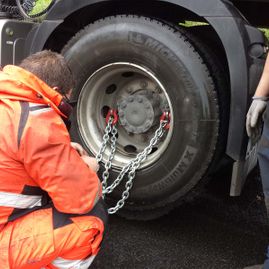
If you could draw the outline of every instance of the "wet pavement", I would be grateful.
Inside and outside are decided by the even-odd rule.
[[[205,192],[197,199],[174,210],[169,214],[158,219],[146,222],[129,220],[114,215],[110,219],[110,227],[102,249],[91,268],[98,269],[190,269],[198,268],[203,269],[241,269],[245,266],[263,262],[265,250],[269,239],[269,227],[267,223],[265,210],[257,168],[248,178],[241,197],[229,197],[229,187],[227,179],[222,175],[215,175]]]

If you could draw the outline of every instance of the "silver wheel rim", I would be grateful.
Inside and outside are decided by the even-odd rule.
[[[80,134],[83,141],[94,156],[98,153],[102,143],[102,138],[104,134],[104,130],[106,125],[105,118],[108,108],[112,108],[117,109],[120,100],[127,100],[131,96],[136,96],[142,94],[153,94],[154,98],[160,102],[160,108],[154,108],[162,111],[170,109],[171,117],[170,128],[163,137],[160,142],[140,167],[140,169],[150,166],[160,158],[167,148],[170,142],[173,131],[173,113],[170,99],[164,87],[154,74],[145,68],[138,65],[126,62],[117,62],[102,67],[92,74],[88,79],[83,86],[79,96],[77,110],[77,121]],[[125,165],[147,146],[155,131],[159,125],[158,121],[159,117],[158,113],[154,114],[155,121],[148,130],[142,133],[132,133],[128,127],[128,132],[121,124],[117,124],[118,133],[117,150],[112,165],[113,168],[120,169]],[[103,155],[105,162],[108,158],[110,150],[106,149]],[[150,116],[146,115],[145,120]],[[123,121],[123,117],[119,119]],[[152,101],[152,104],[157,103]]]

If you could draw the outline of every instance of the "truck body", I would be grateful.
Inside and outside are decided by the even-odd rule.
[[[53,2],[41,20],[23,18],[17,9],[15,1],[2,1],[2,11],[0,23],[1,37],[0,65],[16,64],[29,55],[44,49],[49,49],[64,54],[75,76],[77,82],[71,100],[75,105],[70,133],[72,139],[82,144],[90,154],[97,155],[103,145],[101,178],[104,182],[103,186],[106,191],[108,203],[112,204],[112,213],[125,205],[120,212],[127,217],[149,219],[162,215],[177,205],[196,196],[224,160],[233,164],[230,193],[233,196],[240,195],[246,176],[256,164],[256,146],[249,143],[245,130],[245,121],[247,110],[261,75],[267,50],[267,42],[263,33],[256,27],[269,27],[268,13],[269,1],[188,0],[149,0],[145,1],[123,0],[61,0]],[[116,130],[104,138],[109,112],[113,117],[114,110],[118,116],[118,122],[110,127]],[[161,127],[160,118],[169,121],[170,128]],[[163,130],[162,134],[155,132],[159,128]],[[185,21],[192,21],[189,28]],[[151,145],[147,152],[143,150]],[[142,152],[143,157],[136,156]],[[132,163],[135,158],[136,164]]]

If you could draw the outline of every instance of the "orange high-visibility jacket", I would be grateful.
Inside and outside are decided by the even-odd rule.
[[[71,213],[82,214],[91,210],[101,195],[99,181],[96,173],[89,169],[81,159],[79,155],[70,145],[70,137],[61,117],[61,113],[57,106],[61,103],[62,96],[32,74],[19,67],[8,65],[0,73],[0,225],[34,210],[41,208],[51,200],[56,208],[63,213]]]

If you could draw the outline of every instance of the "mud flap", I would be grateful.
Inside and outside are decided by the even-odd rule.
[[[253,145],[250,140],[248,142],[246,154],[244,159],[234,162],[233,167],[231,184],[230,189],[230,196],[238,196],[240,195],[245,182],[248,175],[253,169],[256,166],[257,162],[257,143]]]

